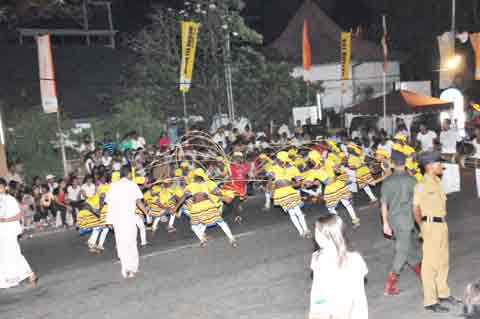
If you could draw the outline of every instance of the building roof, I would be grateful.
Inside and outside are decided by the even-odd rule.
[[[387,115],[391,115],[419,113],[438,112],[451,109],[453,108],[453,103],[442,100],[411,91],[402,90],[398,90],[387,94],[386,97],[386,111]],[[383,95],[376,98],[365,101],[346,109],[345,108],[345,113],[349,113],[363,115],[383,115]]]
[[[279,37],[270,44],[267,48],[268,51],[274,51],[281,58],[286,59],[301,65],[302,57],[302,34],[303,24],[306,19],[309,26],[309,35],[311,46],[312,65],[318,64],[335,63],[340,62],[340,35],[343,30],[312,0],[305,0],[295,14]],[[358,62],[383,61],[383,54],[381,46],[369,41],[358,38],[352,37],[352,60]]]

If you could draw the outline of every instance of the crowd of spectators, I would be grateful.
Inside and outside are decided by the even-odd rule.
[[[31,183],[26,183],[23,174],[23,166],[21,162],[17,162],[10,166],[9,174],[5,177],[9,183],[9,192],[18,199],[24,214],[24,226],[28,229],[42,229],[46,227],[74,227],[77,213],[86,199],[94,194],[96,183],[104,176],[108,176],[113,171],[119,171],[122,166],[127,164],[136,168],[139,175],[148,176],[149,163],[171,150],[177,142],[177,134],[161,134],[155,143],[147,144],[145,139],[136,131],[127,134],[118,142],[108,138],[100,142],[93,143],[87,136],[81,144],[78,151],[82,159],[82,166],[64,178],[57,178],[50,174],[43,177],[36,176],[31,179]],[[245,155],[245,160],[253,162],[262,153],[272,153],[289,145],[300,147],[303,145],[307,147],[318,139],[322,139],[327,136],[317,136],[308,125],[302,125],[298,120],[295,126],[280,125],[273,135],[269,129],[254,132],[248,124],[240,129],[231,125],[221,126],[212,135],[212,140],[220,145],[226,154],[241,152]],[[463,140],[458,131],[449,121],[445,121],[439,133],[429,130],[426,125],[422,125],[414,140],[403,123],[398,123],[396,133],[400,132],[407,136],[411,145],[416,146],[418,151],[439,149],[444,153],[451,154],[457,152],[457,144]],[[367,156],[372,155],[377,148],[383,148],[389,153],[394,143],[385,131],[370,127],[359,127],[348,133],[344,130],[340,130],[327,137],[338,142],[350,139],[360,145]],[[480,130],[476,129],[471,143],[473,150],[471,156],[480,158],[480,141],[476,136],[480,136]]]

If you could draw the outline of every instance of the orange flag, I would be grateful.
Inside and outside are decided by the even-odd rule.
[[[309,70],[311,67],[311,47],[308,32],[308,24],[306,20],[304,20],[303,33],[303,66],[304,70]]]
[[[36,37],[38,49],[39,70],[41,97],[43,108],[45,113],[54,113],[58,111],[58,103],[56,91],[56,86],[54,69],[50,38],[50,35],[49,34]]]

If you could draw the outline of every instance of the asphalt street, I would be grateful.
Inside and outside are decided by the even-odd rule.
[[[25,256],[40,277],[39,288],[30,290],[24,286],[0,291],[0,319],[21,318],[77,318],[194,318],[280,318],[290,319],[306,317],[311,283],[309,267],[313,243],[300,238],[287,216],[278,209],[267,211],[261,209],[263,198],[252,198],[245,204],[244,223],[237,225],[227,217],[234,233],[238,236],[239,248],[232,248],[219,228],[209,230],[210,240],[207,248],[200,248],[185,221],[177,221],[177,234],[170,238],[161,228],[153,239],[149,233],[150,246],[141,249],[141,273],[135,280],[129,281],[121,277],[119,264],[115,257],[113,236],[109,236],[104,255],[90,255],[85,244],[87,237],[81,237],[73,231],[57,233],[21,241],[21,245]],[[362,222],[358,230],[349,229],[349,237],[355,249],[363,255],[369,268],[366,285],[370,318],[454,318],[460,313],[459,308],[446,315],[431,314],[423,310],[421,284],[412,272],[406,269],[401,275],[399,284],[402,294],[395,297],[383,297],[383,282],[392,257],[392,241],[383,237],[378,207],[368,205],[364,194],[356,195],[355,205]],[[462,176],[463,192],[449,196],[448,206],[449,216],[451,263],[449,283],[454,294],[460,297],[466,284],[478,278],[480,234],[479,201],[476,197],[472,175],[469,171]],[[305,210],[310,225],[325,209],[308,206]],[[345,211],[338,210],[343,217],[347,216]]]

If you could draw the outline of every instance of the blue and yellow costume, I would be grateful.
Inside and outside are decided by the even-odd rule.
[[[93,213],[89,210],[84,208],[79,211],[77,218],[77,225],[81,234],[89,232],[95,229],[111,228],[106,222],[107,205],[103,205],[103,201],[106,194],[109,188],[109,184],[102,184],[97,187],[97,190],[95,194],[87,199],[86,203],[94,209],[99,211],[100,215],[100,219]]]
[[[276,157],[281,161],[285,163],[291,163],[285,167],[278,165],[273,165],[268,175],[273,181],[274,185],[280,182],[287,183],[289,185],[280,186],[278,187],[274,186],[273,193],[273,198],[274,204],[279,206],[286,211],[290,209],[294,208],[303,204],[299,192],[290,185],[293,179],[300,180],[301,178],[301,174],[299,170],[296,166],[292,165],[287,152],[279,152]]]

